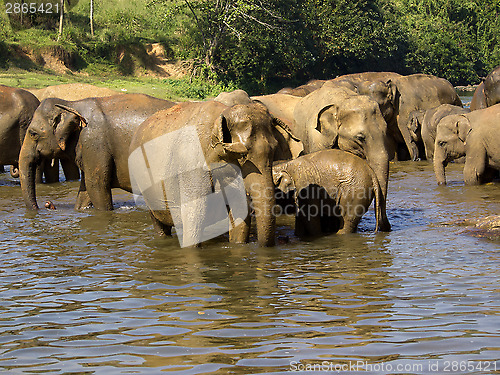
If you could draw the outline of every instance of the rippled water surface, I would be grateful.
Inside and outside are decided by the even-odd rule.
[[[449,186],[437,187],[431,166],[425,162],[402,162],[391,165],[388,214],[394,230],[389,234],[374,234],[373,210],[363,217],[358,234],[325,237],[313,242],[299,242],[293,235],[291,217],[279,218],[279,236],[290,236],[290,242],[271,248],[214,241],[199,249],[179,249],[176,239],[155,239],[147,212],[135,207],[131,196],[118,190],[114,192],[116,210],[110,213],[76,212],[72,209],[78,183],[65,183],[38,187],[39,203],[51,198],[58,210],[33,213],[24,210],[19,184],[3,173],[0,177],[0,370],[6,373],[95,374],[156,374],[163,371],[179,374],[227,374],[278,373],[311,369],[332,371],[338,369],[358,370],[362,373],[498,373],[500,369],[500,302],[499,287],[500,243],[494,240],[469,236],[455,221],[500,213],[500,187],[499,183],[476,187],[463,186],[460,164],[449,166]]]

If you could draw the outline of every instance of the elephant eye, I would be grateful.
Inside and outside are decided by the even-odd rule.
[[[445,141],[439,141],[438,144],[438,146],[443,147],[447,144],[446,143]]]
[[[363,142],[364,142],[366,138],[365,135],[360,133],[361,134],[357,134],[355,137],[358,141]]]
[[[35,140],[39,138],[39,136],[37,132],[31,129],[28,131],[30,136],[34,139],[35,139]]]

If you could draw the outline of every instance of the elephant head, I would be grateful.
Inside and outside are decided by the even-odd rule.
[[[68,155],[74,159],[76,143],[80,132],[87,125],[87,121],[78,111],[73,108],[68,106],[70,102],[65,102],[58,99],[46,99],[40,105],[35,112],[31,123],[28,128],[20,153],[19,161],[20,177],[21,186],[27,207],[37,209],[38,207],[36,200],[35,187],[36,167],[40,162],[42,158],[47,159],[66,158]]]
[[[274,246],[275,224],[275,218],[273,210],[275,204],[274,189],[272,174],[272,163],[275,150],[277,146],[277,142],[273,134],[274,120],[265,106],[259,103],[252,103],[247,105],[236,105],[224,110],[215,122],[212,131],[212,137],[211,146],[216,155],[216,159],[235,162],[240,165],[246,190],[252,202],[252,207],[256,218],[258,243],[264,246]]]
[[[485,79],[483,83],[484,83],[484,89],[483,87],[485,100],[487,107],[492,106],[500,102],[500,66],[496,67]]]
[[[306,134],[298,135],[303,141],[305,152],[308,153],[327,148],[337,148],[350,152],[367,160],[369,164],[375,172],[379,181],[385,198],[386,198],[389,172],[389,157],[387,139],[387,124],[383,117],[377,102],[368,96],[358,94],[345,88],[333,87],[326,83],[323,87],[302,100],[295,108],[295,128],[300,129],[306,129]]]
[[[364,95],[368,95],[378,103],[381,112],[387,123],[392,122],[396,113],[396,102],[398,93],[396,85],[390,79],[385,81],[380,80],[370,81],[362,81],[357,87],[357,93]]]
[[[282,169],[274,168],[273,171],[273,180],[276,187],[285,194],[287,194],[296,189],[295,184],[293,179],[290,175],[289,173]]]
[[[450,115],[442,119],[437,125],[434,154],[434,169],[437,181],[439,185],[446,184],[445,173],[445,168],[450,161],[457,159],[465,155],[465,141],[469,133],[472,129],[468,117],[461,115]]]

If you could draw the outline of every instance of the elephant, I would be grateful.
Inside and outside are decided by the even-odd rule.
[[[175,103],[142,94],[130,94],[97,98],[89,98],[77,101],[70,101],[54,98],[44,99],[36,110],[21,149],[19,160],[20,168],[20,179],[23,197],[28,208],[38,209],[34,180],[34,169],[41,158],[57,158],[73,160],[82,172],[81,182],[75,209],[82,209],[90,206],[102,210],[113,210],[111,190],[115,186],[131,192],[128,168],[128,147],[133,134],[137,127],[150,116],[162,109],[172,107]]]
[[[19,153],[28,127],[35,111],[39,104],[38,99],[28,91],[21,89],[0,85],[0,164],[11,165],[10,169],[12,177],[19,178],[18,171]],[[44,175],[46,183],[58,182],[59,178],[59,169],[46,163],[37,170],[37,182],[42,182],[42,175]],[[66,175],[67,179],[71,179],[71,175]]]
[[[239,210],[228,204],[230,210],[222,213],[232,220],[219,235],[229,230],[229,242],[241,243],[249,241],[250,217],[246,208],[250,201],[256,218],[258,243],[262,246],[273,246],[275,242],[274,189],[272,177],[272,160],[277,143],[272,131],[274,120],[264,105],[257,103],[229,107],[216,101],[201,102],[183,102],[170,109],[158,112],[139,127],[131,141],[129,162],[131,175],[139,175],[131,180],[138,185],[135,189],[141,192],[148,207],[155,227],[161,235],[169,235],[175,225],[181,246],[199,244],[206,239],[206,224],[220,214],[208,203],[212,192],[225,190],[220,182],[218,168],[236,173],[241,171],[241,178],[244,184],[243,196],[237,199]],[[148,155],[147,162],[151,170],[142,178],[145,162],[143,155]],[[176,173],[163,171],[168,167],[170,172],[173,163]],[[178,196],[183,196],[182,205],[178,202]],[[220,184],[220,190],[215,189]]]
[[[299,86],[295,88],[286,87],[278,91],[277,94],[284,94],[291,95],[299,97],[304,97],[314,91],[322,87],[322,85],[327,81],[325,80],[320,80],[315,79],[308,81],[306,84]]]
[[[212,99],[228,106],[232,106],[236,104],[250,104],[252,100],[250,98],[246,91],[239,89],[229,92],[221,92],[216,98]]]
[[[495,174],[495,170],[500,169],[500,147],[496,137],[500,129],[499,123],[500,113],[500,103],[490,107],[458,115],[451,115],[444,118],[437,124],[434,158],[434,169],[438,185],[446,184],[445,167],[449,162],[462,156],[466,157],[464,169],[464,180],[466,184],[475,184],[487,182]]]
[[[29,91],[37,97],[41,101],[48,98],[58,98],[70,101],[75,101],[93,97],[102,97],[122,94],[122,93],[110,89],[83,83],[72,83],[68,84],[64,84],[51,86],[41,89],[29,89]]]
[[[407,125],[410,117],[410,113],[416,110],[425,110],[436,107],[442,104],[450,104],[462,107],[462,103],[457,93],[451,83],[444,79],[430,75],[422,74],[414,74],[400,77],[392,82],[396,87],[394,98],[396,113],[395,122],[388,125],[392,132],[399,130],[401,136],[404,141],[401,145],[405,153],[408,152],[410,160],[416,160],[418,156],[418,146],[413,142]],[[402,160],[406,158],[403,153],[397,156]]]
[[[395,156],[399,160],[416,160],[419,154],[417,144],[413,141],[409,129],[410,114],[417,110],[426,110],[444,104],[462,105],[461,101],[453,86],[446,79],[424,74],[416,74],[405,76],[389,72],[368,72],[338,77],[332,81],[348,81],[356,87],[356,92],[370,96],[379,103],[381,111],[388,125],[389,145],[389,150],[391,161]]]
[[[500,102],[500,65],[490,72],[483,82],[484,84],[484,94],[486,105],[489,107],[494,105]]]
[[[484,93],[484,82],[483,80],[476,88],[473,95],[470,105],[470,111],[473,111],[479,109],[483,109],[487,107],[485,94]]]
[[[386,214],[386,202],[383,196],[377,177],[366,161],[351,153],[335,149],[327,149],[305,155],[293,160],[273,166],[273,179],[277,189],[277,203],[280,195],[293,193],[296,208],[295,223],[295,234],[300,237],[309,236],[317,236],[323,233],[334,232],[341,234],[355,232],[363,214],[367,211],[374,197],[375,199],[376,230],[390,231],[391,227]]]
[[[407,124],[412,142],[416,144],[418,152],[416,156],[416,160],[421,160],[424,154],[425,154],[425,150],[422,138],[422,125],[426,110],[415,110],[410,113],[409,120]]]
[[[456,114],[464,114],[470,112],[469,109],[454,105],[448,104],[439,105],[441,106],[426,110],[421,125],[421,138],[425,148],[425,155],[427,160],[432,160],[434,156],[434,151],[437,125],[444,117]]]

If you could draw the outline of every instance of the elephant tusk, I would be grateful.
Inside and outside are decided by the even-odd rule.
[[[55,163],[55,159],[52,159],[51,163],[51,167],[53,168]]]

